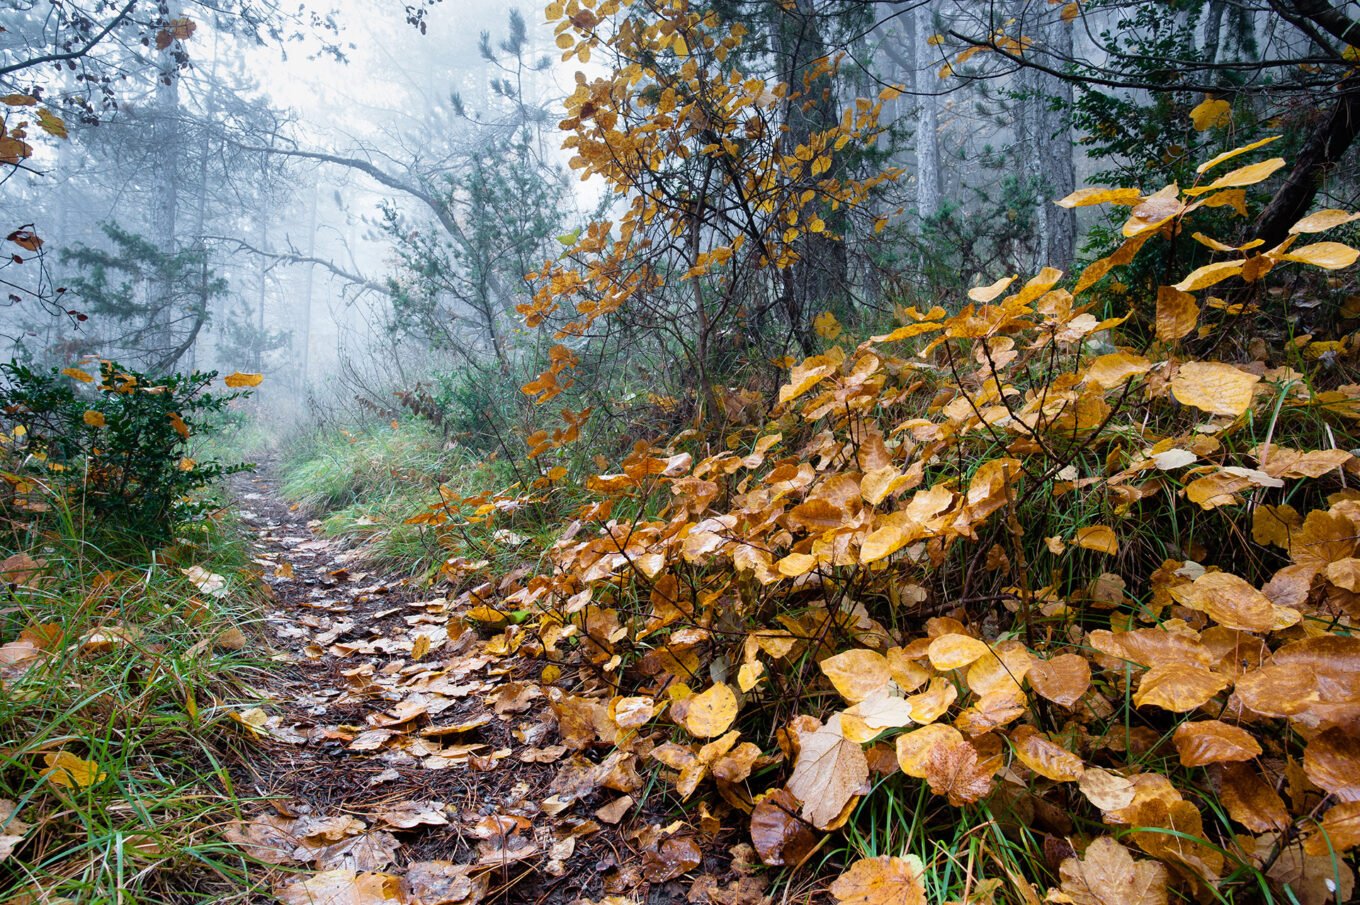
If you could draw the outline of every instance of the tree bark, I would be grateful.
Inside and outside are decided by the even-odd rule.
[[[1324,119],[1309,137],[1296,159],[1293,168],[1266,208],[1257,219],[1253,233],[1269,249],[1285,239],[1290,227],[1307,213],[1323,181],[1353,143],[1360,130],[1360,83],[1343,83],[1343,90]]]

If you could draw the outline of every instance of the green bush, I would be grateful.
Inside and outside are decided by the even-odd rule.
[[[244,392],[217,394],[208,391],[217,373],[176,374],[154,379],[104,360],[98,380],[77,368],[39,372],[14,362],[0,364],[0,425],[6,463],[0,505],[13,525],[26,526],[57,509],[90,530],[125,535],[153,548],[170,540],[178,526],[207,507],[200,493],[224,475],[250,469],[248,465],[193,460],[189,457],[191,437],[211,431],[213,420]]]

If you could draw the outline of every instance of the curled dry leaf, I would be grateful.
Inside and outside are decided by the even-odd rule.
[[[923,882],[924,866],[917,856],[896,857],[887,855],[871,858],[859,859],[833,882],[830,888],[832,894],[840,905],[926,905],[926,892]]]
[[[1245,761],[1261,755],[1262,750],[1255,738],[1246,729],[1216,720],[1204,721],[1182,723],[1175,731],[1173,739],[1183,765],[1189,767],[1197,767],[1215,763]]]
[[[1136,861],[1126,847],[1106,835],[1093,841],[1080,858],[1067,858],[1060,867],[1061,887],[1050,893],[1049,900],[1077,905],[1167,905],[1169,878],[1165,867],[1153,861]]]

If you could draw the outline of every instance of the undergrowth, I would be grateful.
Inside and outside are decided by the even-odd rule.
[[[218,835],[223,822],[237,814],[238,794],[227,766],[241,734],[229,715],[249,694],[243,684],[254,668],[246,634],[256,603],[245,575],[249,554],[231,526],[214,517],[200,523],[191,537],[141,558],[109,555],[95,542],[48,530],[3,562],[5,587],[0,616],[0,739],[0,810],[0,832],[13,852],[0,863],[0,900],[16,903],[65,902],[179,903],[244,900],[249,884],[244,859]]]

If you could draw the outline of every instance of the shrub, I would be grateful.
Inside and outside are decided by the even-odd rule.
[[[0,504],[16,526],[25,526],[56,508],[84,526],[134,537],[152,547],[169,541],[178,525],[205,510],[201,492],[222,476],[248,469],[247,465],[196,461],[189,456],[191,437],[211,430],[211,420],[245,392],[218,394],[207,392],[217,372],[151,378],[103,360],[98,379],[77,367],[43,373],[14,362],[0,365],[6,385],[0,389],[0,419],[7,463],[3,476],[7,486]]]

